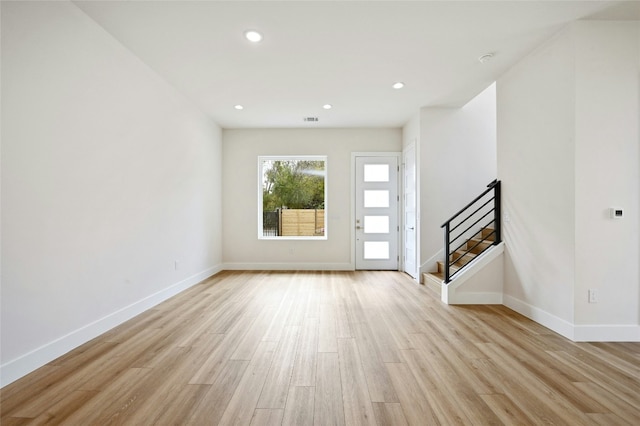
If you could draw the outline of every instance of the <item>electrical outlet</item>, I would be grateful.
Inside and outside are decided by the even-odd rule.
[[[588,292],[588,302],[591,303],[597,303],[598,299],[597,297],[597,293],[596,289],[589,289]]]

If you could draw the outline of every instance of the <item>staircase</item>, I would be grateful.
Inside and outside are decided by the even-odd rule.
[[[496,179],[488,184],[484,191],[454,215],[441,226],[444,230],[444,252],[443,261],[437,261],[437,271],[423,274],[423,283],[443,297],[443,301],[448,298],[450,292],[442,293],[443,285],[449,285],[458,272],[470,264],[481,254],[485,252],[492,246],[501,245],[501,224],[500,215],[501,183]]]
[[[472,237],[468,239],[462,247],[450,255],[450,261],[456,261],[450,265],[450,273],[454,273],[469,263],[485,250],[495,243],[495,234],[493,228],[484,228]],[[443,261],[437,261],[437,270],[435,271],[422,274],[422,281],[426,286],[434,291],[440,296],[441,290],[444,279],[444,270],[445,266]]]

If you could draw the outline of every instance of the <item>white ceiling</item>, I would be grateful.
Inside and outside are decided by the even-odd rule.
[[[167,81],[199,106],[224,128],[269,127],[398,127],[407,122],[423,106],[461,106],[484,89],[521,58],[571,21],[588,17],[602,19],[640,17],[640,2],[582,1],[341,1],[193,1],[74,1],[76,5]],[[253,45],[242,37],[247,28],[263,32],[264,41]],[[482,65],[477,59],[485,53],[494,53],[494,59]],[[390,87],[396,80],[406,83],[405,89],[395,90]],[[318,116],[318,123],[304,123],[303,117]],[[328,111],[321,108],[326,102],[334,106]],[[235,104],[245,105],[241,112],[233,108]]]

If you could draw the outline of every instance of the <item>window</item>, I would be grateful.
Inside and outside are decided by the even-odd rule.
[[[258,210],[258,238],[263,239],[327,239],[326,202],[327,156],[259,156],[258,161],[259,191]]]

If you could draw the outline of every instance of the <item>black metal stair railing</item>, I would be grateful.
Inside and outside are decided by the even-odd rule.
[[[441,226],[444,230],[445,251],[444,274],[444,282],[448,284],[455,275],[472,262],[465,262],[465,257],[471,258],[472,254],[476,256],[488,249],[493,245],[498,245],[501,241],[501,184],[499,180],[495,180],[488,185],[486,190],[454,215]],[[492,242],[477,253],[473,251],[480,246],[487,242]],[[470,243],[475,236],[479,236],[478,240]],[[452,272],[452,266],[461,266]]]

